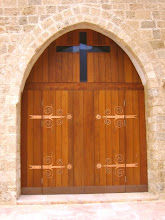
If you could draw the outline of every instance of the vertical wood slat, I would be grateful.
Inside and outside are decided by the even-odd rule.
[[[105,82],[106,76],[105,70],[106,72],[105,65],[105,54],[107,53],[99,53],[98,55],[98,59],[99,67],[98,65],[99,75],[99,82]]]
[[[42,59],[43,65],[42,64],[43,72],[43,80],[41,81],[46,82],[48,82],[48,48],[46,48],[42,55]]]
[[[80,53],[74,53],[73,56],[73,61],[72,59],[73,65],[72,63],[73,67],[73,82],[80,82]]]
[[[45,155],[49,157],[51,156],[52,158],[52,162],[54,166],[56,163],[55,157],[56,155],[55,147],[56,135],[56,130],[55,128],[56,120],[53,120],[52,123],[52,127],[50,128],[46,128],[47,130],[47,155]],[[47,106],[52,106],[53,114],[54,116],[56,113],[56,92],[54,91],[49,91],[48,94]],[[56,177],[55,179],[56,174],[56,170],[52,170],[52,177],[48,178],[50,177],[47,178],[48,184],[48,186],[55,186]]]
[[[41,124],[41,120],[34,120],[33,125],[33,136],[35,137],[33,140],[33,165],[41,165],[42,163],[42,151],[41,153],[42,147],[42,143],[41,139],[42,135]],[[34,91],[33,96],[33,114],[36,115],[42,115],[41,103],[42,97],[41,91]],[[40,169],[36,170],[34,170],[33,183],[34,185],[32,186],[37,187],[41,186],[42,170]]]
[[[55,62],[54,60],[55,64],[54,63],[55,66],[55,81],[58,82],[62,82],[62,53],[55,53]],[[49,73],[50,75],[51,73],[51,69]]]
[[[55,49],[56,49],[55,42],[53,42],[53,44],[52,42],[48,48],[48,78],[49,82],[54,82],[56,81],[55,74],[56,76],[56,71],[55,60],[56,62]]]
[[[106,152],[105,147],[105,125],[103,121],[100,121],[100,136],[99,134],[100,138],[100,162],[101,164],[105,164],[105,156]],[[100,89],[99,94],[99,111],[101,115],[104,115],[105,111],[105,91],[102,90],[102,92]],[[100,169],[100,184],[101,186],[106,185],[106,170],[104,169]]]
[[[112,132],[111,134],[112,138],[111,143],[112,141],[112,162],[114,165],[116,161],[115,160],[116,157],[119,153],[119,130],[115,125],[115,121],[113,118],[112,123],[113,123],[112,126],[111,132]],[[111,95],[112,93],[112,107],[111,111],[112,115],[115,115],[116,114],[115,110],[116,108],[119,104],[118,94],[118,90],[112,90]],[[119,185],[120,181],[120,179],[116,174],[115,169],[112,169],[112,184],[115,185]]]
[[[134,139],[133,134],[133,121],[131,121],[135,119],[128,119],[130,118],[126,119],[126,152],[126,164],[132,164],[133,162],[133,157],[134,153],[133,144]],[[132,106],[132,91],[130,90],[126,90],[125,93],[125,102],[126,100],[125,113],[127,115],[133,115]],[[134,168],[130,167],[128,168],[126,168],[127,183],[125,184],[129,185],[133,185],[134,180],[133,177],[134,177],[133,174]]]
[[[73,124],[74,128],[73,130],[73,134],[74,142],[73,140],[74,148],[74,186],[84,186],[84,159],[83,140],[83,91],[73,91]]]
[[[33,154],[33,143],[34,139],[33,132],[34,127],[33,123],[34,121],[30,119],[29,120],[29,115],[33,115],[34,113],[33,106],[34,108],[33,103],[34,102],[33,99],[34,95],[32,94],[35,92],[31,91],[28,91],[28,104],[27,109],[28,107],[27,124],[27,155],[27,187],[32,187],[34,186],[33,183],[34,170],[30,169],[29,170],[29,165],[34,165]]]
[[[111,68],[112,78],[112,82],[118,82],[118,59],[117,46],[112,40],[111,43],[111,50],[110,54],[111,58]]]
[[[118,127],[119,137],[119,154],[123,156],[124,160],[120,163],[126,163],[125,145],[125,131],[124,120],[122,119],[121,121],[122,125],[119,129]],[[125,95],[124,90],[118,90],[118,106],[122,106],[120,107],[124,110],[121,113],[121,114],[125,114],[125,110],[124,103]],[[125,184],[126,169],[122,168],[123,171],[123,175],[119,178],[119,184],[121,185],[125,185]],[[125,186],[124,189],[122,190],[125,190]]]
[[[133,66],[127,54],[124,54],[124,68],[125,82],[130,83],[132,82],[132,72]]]
[[[71,123],[66,119],[63,120],[62,129],[62,156],[63,164],[65,167],[67,166],[69,162],[68,161],[68,123]],[[68,91],[64,91],[63,89],[62,94],[62,106],[63,114],[65,117],[68,113]],[[63,168],[62,177],[62,186],[68,186],[68,172],[71,172],[66,168],[64,170]]]
[[[106,125],[105,135],[106,151],[106,158],[109,158],[110,160],[110,164],[112,164],[113,155],[112,152],[112,140],[111,142],[112,138],[112,132],[113,124],[111,119],[111,123],[108,125]],[[108,109],[110,110],[110,114],[112,114],[112,96],[111,91],[106,91],[106,108],[104,109]],[[106,185],[109,186],[107,185],[112,185],[112,169],[114,168],[109,168],[111,169],[107,169],[110,171],[106,174]],[[102,123],[104,123],[103,121]]]
[[[73,167],[74,165],[74,149],[73,142],[74,144],[73,135],[73,118],[70,122],[69,120],[68,129],[68,161]],[[73,114],[73,91],[68,91],[68,113],[73,115],[71,116],[74,117]],[[74,166],[68,173],[68,186],[74,186]]]
[[[57,160],[61,160],[62,158],[62,126],[57,124],[56,122],[55,125],[56,134],[55,140],[56,138],[55,147],[56,145],[55,150],[55,162],[57,165]],[[62,109],[62,91],[60,90],[58,91],[56,91],[56,109],[54,113],[55,114],[57,114],[58,109]],[[61,177],[61,173],[60,175],[56,169],[55,173],[56,179],[56,187],[60,187],[62,183]]]
[[[28,91],[25,90],[22,95],[21,103],[22,101],[21,110],[21,169],[21,185],[22,187],[26,187],[27,185],[27,175],[28,171],[27,160],[27,133],[28,115]]]
[[[94,153],[95,157],[95,185],[98,186],[99,186],[100,182],[100,170],[96,169],[96,164],[100,163],[100,137],[99,132],[100,134],[100,127],[99,129],[100,123],[100,121],[95,119],[94,126],[94,134],[95,134],[94,138],[95,142],[94,141],[95,147]],[[94,91],[94,116],[96,117],[97,114],[99,114],[99,91]]]
[[[94,117],[93,113],[94,111],[94,100],[93,91],[84,91],[84,98],[83,111],[84,119],[83,124],[84,122],[83,129],[83,136],[84,142],[83,146],[84,150],[84,185],[87,186],[93,186],[94,184],[94,171],[95,167],[94,160],[94,126],[93,128],[95,118]]]
[[[42,124],[42,145],[43,143],[42,148],[43,153],[42,156],[42,163],[44,166],[45,162],[45,158],[51,155],[48,155],[48,150],[49,142],[48,133],[49,131],[47,127],[46,129],[45,122],[43,119]],[[43,91],[43,104],[42,106],[43,110],[43,114],[45,114],[45,107],[49,105],[50,105],[48,101],[49,97],[49,91]],[[41,171],[43,172],[43,187],[48,187],[49,185],[49,180],[46,176],[45,174],[45,170]]]
[[[134,168],[134,185],[139,185],[140,183],[140,171],[141,167],[140,160],[140,144],[139,139],[140,141],[139,132],[140,134],[139,127],[139,99],[139,95],[137,90],[134,90],[132,93],[132,106],[133,114],[137,115],[137,118],[135,119],[133,119],[133,140],[134,148],[133,163],[138,163],[138,167],[136,168]]]

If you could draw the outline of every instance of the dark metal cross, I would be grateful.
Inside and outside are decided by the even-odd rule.
[[[80,32],[79,39],[79,46],[57,46],[56,48],[56,52],[74,52],[72,53],[80,52],[80,82],[87,82],[87,52],[110,52],[110,46],[88,46],[87,43],[87,33],[85,32]]]

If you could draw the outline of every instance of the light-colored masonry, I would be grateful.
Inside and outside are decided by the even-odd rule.
[[[145,105],[146,121],[147,143],[148,176],[149,192],[158,194],[165,193],[165,43],[165,0],[0,0],[0,202],[5,204],[10,203],[15,203],[20,194],[20,173],[21,169],[20,164],[20,112],[21,94],[23,90],[25,82],[33,65],[46,47],[58,37],[67,32],[79,28],[89,28],[104,34],[112,39],[123,48],[134,64],[140,76],[145,88]]]

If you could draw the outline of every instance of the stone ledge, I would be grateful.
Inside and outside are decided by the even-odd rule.
[[[146,192],[144,193],[125,193],[97,194],[87,194],[57,195],[21,195],[19,199],[17,201],[17,205],[41,205],[60,204],[77,204],[96,203],[103,203],[122,202],[130,202],[145,201],[149,201],[158,200],[160,195],[155,195],[151,193]],[[162,199],[161,196],[160,199]]]

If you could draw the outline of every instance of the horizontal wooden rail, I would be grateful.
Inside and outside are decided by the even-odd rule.
[[[118,89],[134,89],[143,90],[144,88],[142,84],[140,83],[57,83],[37,82],[35,83],[26,83],[25,88],[25,90],[101,90]]]

